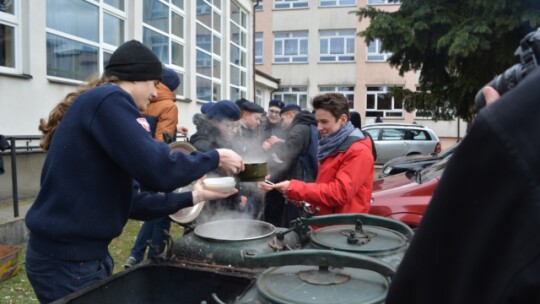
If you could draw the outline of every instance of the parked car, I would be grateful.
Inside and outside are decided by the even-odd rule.
[[[458,142],[450,147],[437,153],[432,153],[428,155],[411,155],[399,157],[392,159],[384,164],[379,174],[379,178],[383,178],[388,176],[397,174],[409,171],[417,171],[433,164],[440,160],[450,156],[454,153],[459,144]]]
[[[394,123],[376,123],[363,126],[362,130],[370,134],[375,144],[377,155],[376,164],[383,164],[396,157],[418,154],[424,154],[437,153],[441,151],[441,145],[436,134],[428,127],[416,124]]]
[[[371,214],[390,218],[404,222],[412,228],[417,228],[430,201],[433,193],[437,186],[448,161],[452,157],[447,157],[426,168],[416,171],[412,171],[390,176],[374,181],[373,189],[372,200],[369,212]]]

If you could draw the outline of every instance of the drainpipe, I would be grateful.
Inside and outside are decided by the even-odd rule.
[[[253,91],[253,99],[252,99],[255,103],[256,99],[256,72],[255,74],[256,64],[255,60],[256,58],[256,45],[255,41],[256,29],[255,25],[256,19],[256,8],[259,4],[261,0],[253,0],[255,1],[255,3],[253,7],[252,26],[253,41],[252,48],[252,71]]]

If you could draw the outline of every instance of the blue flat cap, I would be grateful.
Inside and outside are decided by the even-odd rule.
[[[214,104],[207,110],[205,114],[209,120],[210,119],[220,121],[226,120],[235,121],[240,120],[240,110],[236,103],[229,100],[221,100]]]
[[[264,113],[264,108],[259,105],[253,102],[248,101],[243,103],[242,103],[240,107],[242,111],[243,110],[248,112],[257,113]]]
[[[295,104],[286,104],[282,109],[280,113],[280,115],[286,113],[286,112],[294,110],[300,112],[302,111],[301,107]]]
[[[206,114],[209,109],[214,105],[217,103],[214,102],[208,102],[204,104],[201,107],[201,113]]]
[[[269,101],[269,107],[273,107],[271,106],[277,107],[281,109],[284,107],[284,103],[280,100],[274,99]]]

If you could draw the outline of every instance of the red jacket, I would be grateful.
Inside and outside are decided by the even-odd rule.
[[[374,171],[374,161],[372,153],[371,141],[367,138],[352,143],[348,149],[330,156],[323,160],[319,165],[319,172],[315,183],[307,183],[297,180],[291,180],[290,184],[287,191],[287,198],[297,201],[305,201],[312,204],[312,210],[318,207],[320,210],[317,215],[325,215],[339,213],[368,213],[372,191]]]

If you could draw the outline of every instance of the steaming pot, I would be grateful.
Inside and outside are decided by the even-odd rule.
[[[258,255],[272,253],[284,250],[292,250],[301,248],[300,241],[300,237],[294,232],[282,235],[278,232],[285,230],[262,221],[243,219],[235,219],[231,220],[221,220],[198,225],[195,229],[193,233],[189,233],[178,239],[174,240],[171,250],[172,259],[203,263],[206,264],[229,265],[239,267],[245,267],[244,254],[247,252]]]

